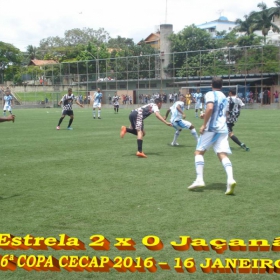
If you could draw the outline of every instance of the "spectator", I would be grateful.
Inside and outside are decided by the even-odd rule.
[[[279,102],[279,94],[277,90],[276,90],[274,94],[273,93],[274,97],[274,102],[277,103]]]

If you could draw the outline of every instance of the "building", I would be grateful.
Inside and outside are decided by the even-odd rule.
[[[231,21],[229,21],[227,17],[223,16],[221,16],[216,20],[212,21],[197,25],[196,25],[197,27],[206,31],[214,38],[218,38],[221,36],[217,35],[217,34],[224,31],[227,33],[231,32],[237,25],[235,22]]]

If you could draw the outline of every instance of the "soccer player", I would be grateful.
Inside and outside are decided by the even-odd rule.
[[[195,92],[193,96],[195,103],[195,116],[198,117],[198,109],[199,109],[201,114],[202,110],[202,94],[198,88],[196,94]]]
[[[118,113],[119,109],[119,101],[120,97],[116,94],[118,93],[116,92],[112,99],[114,108],[114,112],[117,113]]]
[[[212,82],[212,91],[207,92],[205,96],[206,109],[204,114],[200,114],[204,121],[200,129],[201,135],[196,146],[195,157],[196,180],[187,188],[191,190],[200,187],[204,187],[205,185],[203,177],[204,163],[204,152],[212,146],[223,166],[227,175],[227,188],[225,194],[228,195],[233,194],[236,183],[233,177],[233,171],[232,164],[228,157],[231,152],[228,140],[228,133],[226,121],[226,111],[228,102],[226,96],[220,91],[222,87],[222,78],[218,77],[213,77]]]
[[[81,107],[83,107],[83,105],[79,103],[76,96],[72,93],[72,88],[68,88],[68,93],[64,95],[58,104],[60,107],[61,103],[63,103],[63,107],[61,119],[60,117],[58,124],[56,128],[58,130],[60,130],[60,126],[65,116],[68,115],[70,118],[67,129],[70,130],[74,129],[71,126],[72,123],[74,118],[74,114],[72,108],[73,101],[74,101]]]
[[[128,127],[122,126],[121,129],[120,133],[120,137],[123,138],[127,132],[133,134],[137,136],[137,140],[138,150],[136,154],[139,157],[147,158],[147,157],[142,150],[143,140],[144,135],[145,137],[144,123],[144,119],[154,113],[157,118],[164,123],[169,126],[172,126],[172,124],[168,122],[167,123],[161,115],[160,116],[160,111],[159,111],[162,105],[162,101],[160,98],[156,98],[154,102],[155,103],[150,103],[143,106],[139,108],[132,110],[129,116],[130,123],[130,127]]]
[[[9,89],[8,87],[5,91],[5,94],[3,100],[4,105],[3,110],[3,115],[6,116],[6,111],[9,111],[10,115],[12,115],[12,109],[13,101],[13,97],[10,90]]]
[[[234,89],[230,89],[229,92],[228,100],[227,115],[227,124],[229,136],[235,143],[247,151],[251,150],[247,147],[245,143],[241,143],[239,139],[233,134],[233,127],[237,121],[240,114],[240,111],[241,107],[245,106],[241,99],[236,96],[236,90]]]
[[[98,87],[97,92],[94,93],[93,98],[93,116],[94,120],[96,116],[95,113],[95,109],[98,108],[98,119],[101,119],[100,115],[101,113],[101,108],[102,92],[100,91],[100,87],[99,89]]]
[[[190,105],[192,100],[192,96],[189,91],[186,95],[186,100],[187,110],[191,109],[190,108]]]
[[[185,120],[184,107],[185,96],[181,95],[179,97],[179,101],[177,101],[167,110],[165,118],[166,120],[170,112],[172,113],[170,121],[172,125],[176,130],[173,141],[171,143],[172,146],[178,146],[177,140],[182,129],[189,129],[191,132],[197,143],[198,137],[198,135],[194,126],[189,121]]]

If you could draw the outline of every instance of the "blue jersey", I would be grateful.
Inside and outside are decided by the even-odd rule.
[[[94,95],[94,103],[101,103],[102,95],[102,93],[100,92],[95,92]]]
[[[212,114],[207,124],[205,131],[215,132],[220,133],[228,133],[228,131],[226,121],[226,113],[228,101],[225,95],[220,91],[210,91],[206,93],[205,98],[205,104],[212,103],[214,105]]]
[[[183,112],[184,110],[184,102],[182,101],[176,101],[170,108],[172,116],[171,114],[171,118],[170,121],[172,124],[173,122],[178,121],[182,119],[182,114],[177,110],[178,104]]]
[[[200,102],[201,102],[202,97],[202,93],[194,93],[193,97],[194,99],[197,103]]]
[[[5,105],[7,106],[11,106],[12,99],[13,99],[12,95],[5,95],[4,97]]]

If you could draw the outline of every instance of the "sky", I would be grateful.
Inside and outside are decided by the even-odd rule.
[[[26,46],[31,45],[37,47],[40,45],[40,41],[49,37],[59,37],[63,38],[65,31],[77,28],[91,28],[95,30],[103,28],[109,33],[110,37],[115,38],[119,36],[128,38],[132,38],[135,43],[146,38],[158,29],[161,24],[172,24],[174,33],[179,32],[187,26],[193,24],[197,25],[218,19],[221,15],[227,17],[229,21],[234,21],[238,18],[243,20],[245,15],[251,12],[260,10],[257,6],[262,0],[252,0],[248,1],[240,0],[215,0],[215,2],[208,0],[110,0],[103,1],[101,0],[67,0],[69,1],[53,0],[41,1],[35,0],[1,0],[0,15],[0,41],[12,44],[22,51],[26,51]],[[265,0],[263,1],[269,8],[275,6],[274,0]]]

